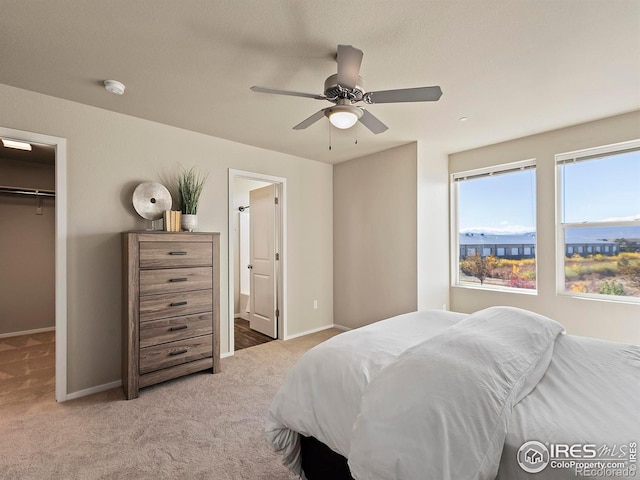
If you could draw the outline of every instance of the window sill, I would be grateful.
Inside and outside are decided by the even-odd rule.
[[[537,296],[538,293],[536,289],[513,288],[497,286],[464,285],[460,284],[453,284],[452,287],[455,288],[477,290],[493,292],[519,294],[524,295]]]
[[[592,294],[582,294],[573,292],[561,291],[556,294],[560,297],[573,298],[575,299],[619,304],[640,305],[640,298],[636,297]]]

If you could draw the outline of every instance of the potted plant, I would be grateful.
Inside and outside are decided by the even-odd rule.
[[[178,174],[178,192],[179,202],[182,214],[181,219],[181,225],[182,229],[191,232],[197,227],[197,219],[198,203],[207,175],[200,172],[194,166],[188,170],[181,167],[181,170]]]

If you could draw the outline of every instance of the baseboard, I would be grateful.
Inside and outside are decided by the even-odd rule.
[[[86,389],[70,393],[66,395],[66,400],[71,400],[79,398],[104,391],[123,386],[122,385],[122,381],[118,380],[107,384],[100,385]]]
[[[55,326],[53,327],[49,327],[17,332],[12,332],[8,333],[0,334],[0,338],[6,338],[18,336],[34,334],[55,331]]]
[[[310,330],[309,330],[291,335],[289,335],[285,336],[284,341],[293,339],[307,335],[319,332],[320,331],[326,330],[334,327],[333,323],[332,325],[329,325]]]
[[[232,356],[235,354],[232,352],[225,352],[227,353],[222,353],[220,356],[221,360],[223,358],[227,358]]]
[[[336,324],[333,324],[333,328],[335,328],[342,331],[348,331],[352,330],[352,328]]]

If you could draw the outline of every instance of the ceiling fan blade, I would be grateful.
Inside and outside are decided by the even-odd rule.
[[[363,114],[359,121],[375,134],[383,133],[384,131],[388,130],[388,127],[372,114],[363,108]]]
[[[320,100],[324,100],[327,98],[323,95],[315,94],[300,92],[276,89],[266,87],[256,86],[252,86],[250,89],[255,92],[292,96],[311,98]]]
[[[356,85],[358,78],[363,55],[362,51],[349,45],[338,45],[337,56],[337,83],[344,87],[353,89]]]
[[[318,121],[325,116],[325,109],[324,109],[317,112],[303,121],[297,125],[293,127],[294,130],[298,130],[305,129],[311,125]]]
[[[369,92],[364,95],[364,102],[372,104],[389,103],[412,102],[437,101],[442,95],[442,89],[438,86],[431,86],[429,87],[423,87],[403,89]]]

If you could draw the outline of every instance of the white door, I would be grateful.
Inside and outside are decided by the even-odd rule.
[[[250,274],[250,311],[249,315],[250,323],[250,328],[273,338],[277,338],[276,297],[276,230],[275,226],[276,216],[276,185],[271,185],[250,191],[250,206],[251,210],[250,221]]]

